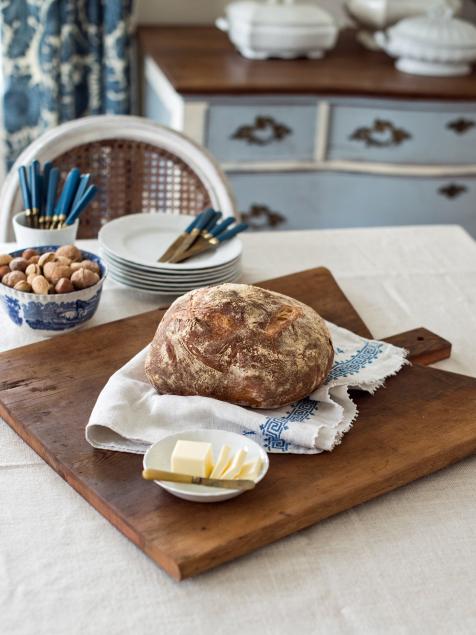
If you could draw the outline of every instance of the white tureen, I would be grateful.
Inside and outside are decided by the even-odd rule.
[[[378,44],[390,55],[397,58],[396,66],[399,70],[413,74],[436,76],[456,76],[471,73],[471,65],[476,59],[476,27],[471,23],[453,17],[451,10],[441,8],[434,10],[426,16],[422,16],[405,19],[386,31],[376,33],[375,38]]]
[[[319,58],[336,43],[338,28],[334,17],[314,4],[296,4],[291,0],[268,0],[264,3],[246,0],[231,3],[226,9],[226,18],[219,18],[216,22],[217,27],[224,31],[228,31],[230,39],[243,56],[252,59],[264,59],[274,57],[289,59],[299,57]]]

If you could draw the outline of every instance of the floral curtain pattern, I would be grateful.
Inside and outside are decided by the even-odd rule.
[[[126,114],[130,112],[130,19],[133,0],[0,0],[2,64],[4,82],[3,113],[6,142],[7,164],[10,166],[22,150],[48,128],[85,115],[102,114]]]

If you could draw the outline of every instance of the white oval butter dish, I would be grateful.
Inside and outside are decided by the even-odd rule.
[[[177,440],[185,440],[207,442],[212,444],[213,455],[216,460],[223,445],[228,445],[231,449],[232,454],[243,448],[248,449],[247,462],[261,458],[261,470],[256,480],[257,484],[263,479],[269,469],[269,460],[266,452],[255,442],[246,436],[220,430],[191,430],[174,433],[165,437],[150,447],[144,455],[143,464],[144,469],[155,469],[170,470],[170,459]],[[200,485],[170,482],[166,481],[153,481],[158,485],[170,493],[185,500],[196,502],[218,502],[230,499],[242,494],[245,490],[233,489],[224,489]]]

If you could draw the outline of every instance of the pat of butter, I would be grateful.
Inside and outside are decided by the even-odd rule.
[[[258,457],[255,461],[252,461],[244,463],[239,474],[238,478],[243,479],[256,480],[260,472],[261,468],[261,458]]]
[[[238,450],[235,455],[229,466],[226,470],[221,476],[221,478],[226,479],[233,479],[237,477],[245,461],[247,454],[247,449],[243,448]]]
[[[231,448],[225,444],[221,449],[216,463],[210,476],[210,478],[220,478],[222,474],[227,468],[230,463]]]
[[[194,476],[208,477],[213,467],[213,463],[212,444],[205,442],[201,442],[182,440],[178,440],[171,455],[171,471]]]

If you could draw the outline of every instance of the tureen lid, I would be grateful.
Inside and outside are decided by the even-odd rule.
[[[333,16],[316,5],[303,3],[296,3],[292,0],[284,0],[280,3],[279,0],[268,0],[264,3],[251,0],[233,2],[227,6],[226,12],[230,20],[235,21],[242,21],[250,24],[262,26],[294,26],[298,25],[315,26],[329,26],[335,23]]]
[[[451,9],[439,7],[432,10],[426,15],[408,18],[402,20],[388,30],[388,32],[392,37],[401,38],[424,44],[438,45],[444,47],[450,47],[459,48],[463,47],[476,46],[476,27],[469,22],[453,17],[453,13]]]

